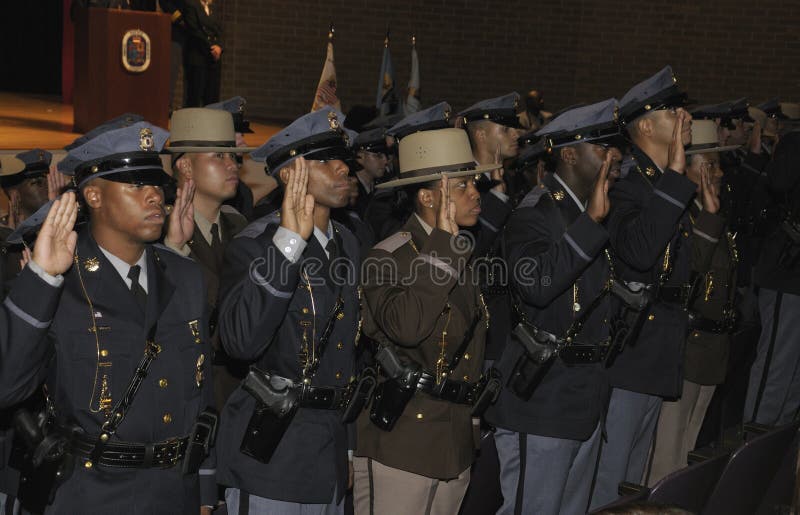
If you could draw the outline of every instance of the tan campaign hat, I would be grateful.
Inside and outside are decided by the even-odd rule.
[[[7,177],[13,176],[23,171],[26,167],[25,162],[13,155],[0,155],[0,179]]]
[[[458,177],[478,174],[500,168],[502,164],[477,165],[474,159],[467,134],[463,129],[445,128],[441,129],[418,132],[405,136],[399,143],[399,164],[400,170],[398,179],[380,184],[376,188],[386,188],[403,186],[423,182],[427,182],[439,180],[445,175],[449,177]]]
[[[794,121],[800,119],[800,104],[791,102],[781,102],[780,105],[780,109],[784,116],[790,120]]]
[[[692,139],[691,143],[686,150],[686,155],[714,152],[720,152],[731,151],[740,147],[736,145],[728,146],[720,146],[719,141],[718,128],[716,122],[712,120],[692,120]]]
[[[237,147],[232,114],[224,110],[205,108],[185,108],[173,112],[170,125],[170,142],[164,150],[171,153],[214,152],[248,153],[256,149],[253,147]]]

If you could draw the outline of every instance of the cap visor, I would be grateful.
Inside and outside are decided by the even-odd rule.
[[[160,186],[165,186],[174,182],[173,178],[161,169],[154,168],[148,169],[122,171],[111,173],[104,175],[99,175],[95,178],[102,178],[110,181],[123,183],[147,185]]]
[[[218,152],[231,153],[251,153],[259,147],[224,147],[186,146],[184,147],[165,147],[163,151],[165,153],[214,153]]]

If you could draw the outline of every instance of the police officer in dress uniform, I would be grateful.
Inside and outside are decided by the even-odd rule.
[[[689,207],[690,221],[694,224],[705,210],[707,223],[703,229],[693,227],[691,241],[694,249],[702,248],[708,241],[715,245],[714,253],[705,255],[705,261],[695,260],[692,264],[692,287],[689,303],[690,316],[685,358],[682,394],[678,400],[665,400],[661,408],[656,434],[649,483],[653,485],[670,473],[686,466],[688,453],[693,450],[716,385],[724,383],[727,370],[731,333],[735,325],[734,314],[738,252],[733,235],[728,231],[721,213],[719,194],[723,173],[720,164],[722,153],[736,150],[739,146],[720,146],[719,132],[714,120],[696,120],[692,121],[692,143],[687,149],[687,177],[697,185],[697,195]]]
[[[408,214],[403,211],[406,199],[402,198],[402,192],[394,189],[376,190],[372,200],[365,211],[364,219],[371,227],[377,242],[382,240],[399,230],[405,222]],[[394,140],[394,147],[407,135],[422,131],[451,127],[451,106],[444,101],[417,112],[403,118],[386,130],[386,136]]]
[[[385,175],[389,162],[389,152],[386,142],[385,128],[377,128],[358,133],[353,145],[356,163],[360,169],[355,170],[355,175],[358,180],[358,197],[355,208],[359,216],[363,219],[370,201],[374,195],[376,182]]]
[[[522,271],[521,264],[531,261],[530,274],[510,277],[520,316],[541,338],[552,336],[553,343],[570,338],[561,355],[555,358],[527,399],[519,389],[504,388],[497,403],[487,413],[486,419],[497,428],[494,436],[500,460],[500,473],[504,502],[498,513],[583,514],[587,508],[602,433],[601,421],[606,408],[609,388],[603,362],[610,343],[609,323],[615,308],[606,286],[611,276],[611,257],[607,250],[608,232],[602,224],[610,209],[608,191],[611,181],[618,177],[621,158],[616,99],[612,99],[567,111],[536,133],[556,162],[555,172],[546,174],[542,183],[525,197],[507,223],[504,234],[504,252],[511,270]],[[506,379],[513,381],[515,364],[528,358],[523,347],[513,339],[497,365]],[[593,352],[580,357],[569,345],[594,346]]]
[[[183,47],[185,93],[183,107],[198,107],[219,101],[221,77],[221,59],[223,51],[222,36],[222,21],[217,6],[213,6],[213,0],[184,0],[182,12],[183,24],[186,37]]]
[[[207,288],[207,299],[210,310],[210,328],[214,337],[215,392],[217,409],[221,411],[227,398],[237,386],[243,375],[242,367],[231,361],[219,347],[215,334],[220,277],[222,272],[224,249],[247,224],[246,219],[232,207],[223,203],[235,196],[239,182],[237,156],[254,148],[235,146],[233,117],[227,111],[207,108],[186,108],[174,112],[172,116],[170,143],[165,149],[173,155],[174,176],[193,207],[193,217],[186,221],[186,231],[180,231],[180,241],[174,241],[168,236],[163,243],[180,254],[191,258],[201,266]]]
[[[642,482],[662,398],[680,397],[683,378],[683,362],[688,319],[685,309],[690,285],[690,259],[695,251],[689,238],[692,228],[687,207],[696,190],[696,185],[686,177],[684,147],[691,142],[691,116],[682,108],[686,95],[680,91],[670,67],[666,68],[630,89],[620,101],[620,117],[633,144],[633,162],[626,176],[617,181],[610,195],[613,208],[607,221],[616,274],[632,289],[649,291],[654,298],[651,308],[635,341],[626,347],[608,370],[612,389],[607,419],[608,440],[602,451],[592,503],[592,510],[617,498],[618,484],[623,481]],[[693,226],[707,233],[705,217],[702,213]],[[713,251],[714,244],[708,242],[706,251]]]
[[[792,131],[783,135],[775,149],[772,160],[766,167],[766,180],[771,201],[775,208],[775,221],[768,226],[754,278],[758,291],[758,302],[762,328],[757,348],[757,356],[751,369],[744,411],[744,420],[769,425],[784,425],[796,419],[800,405],[800,387],[796,372],[800,358],[800,325],[796,322],[800,310],[800,201],[800,183],[797,169],[800,162],[800,131]]]
[[[24,399],[46,379],[48,400],[57,434],[69,434],[71,461],[64,461],[64,481],[47,511],[57,513],[196,513],[217,503],[213,456],[205,458],[213,439],[215,414],[204,410],[213,403],[209,342],[201,271],[196,265],[161,246],[149,243],[160,238],[165,217],[162,187],[172,179],[163,171],[158,153],[169,133],[142,121],[123,129],[106,132],[71,150],[60,167],[72,175],[89,222],[78,234],[72,231],[79,209],[73,192],[54,202],[36,241],[32,257],[2,306],[7,319],[2,334],[2,403],[6,405]],[[174,208],[180,213],[188,207],[178,202]]]
[[[220,341],[231,358],[249,361],[292,397],[295,410],[267,455],[241,452],[256,405],[255,397],[240,387],[231,395],[224,409],[220,434],[220,483],[229,487],[226,494],[229,513],[299,514],[303,513],[340,514],[344,509],[343,498],[348,487],[348,430],[339,412],[346,400],[346,388],[354,379],[354,347],[359,323],[358,276],[358,241],[345,227],[329,218],[330,209],[346,206],[349,193],[348,168],[344,161],[351,157],[349,143],[341,127],[344,115],[327,107],[297,119],[250,155],[253,159],[266,161],[266,169],[284,184],[285,192],[281,211],[257,220],[242,231],[226,249],[219,317]]]
[[[405,406],[394,404],[391,399],[398,383],[385,379],[379,386],[370,414],[363,413],[358,422],[358,447],[355,460],[354,506],[357,514],[405,514],[410,513],[457,514],[469,482],[476,441],[477,426],[472,421],[473,392],[481,375],[484,342],[489,316],[469,261],[472,248],[468,240],[460,241],[459,228],[476,224],[480,213],[480,196],[474,184],[474,176],[499,165],[476,165],[470,162],[471,152],[466,134],[460,129],[448,128],[414,133],[403,138],[399,145],[400,178],[378,187],[405,187],[414,210],[401,230],[375,246],[367,260],[363,305],[365,335],[392,351],[400,362],[420,373],[408,386],[411,390]]]

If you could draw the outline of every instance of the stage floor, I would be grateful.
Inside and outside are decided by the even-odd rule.
[[[51,151],[58,151],[82,134],[72,132],[73,118],[73,105],[62,103],[59,97],[17,93],[0,92],[0,151],[22,151],[34,148],[41,148]],[[246,142],[251,146],[258,146],[264,143],[274,134],[283,127],[279,125],[251,121],[250,125],[255,133],[245,135]]]
[[[60,97],[18,93],[0,92],[0,154],[13,154],[39,147],[53,153],[53,162],[61,161],[66,153],[62,148],[82,134],[72,132],[73,120],[73,105],[61,103]],[[269,192],[274,186],[274,182],[265,174],[263,165],[246,159],[240,174],[243,181],[251,187],[255,194]],[[284,126],[278,124],[262,123],[251,120],[250,126],[254,133],[243,135],[247,144],[254,147],[260,146]],[[4,193],[0,189],[0,216],[6,215],[8,202]],[[161,157],[167,170],[170,166],[168,154]]]

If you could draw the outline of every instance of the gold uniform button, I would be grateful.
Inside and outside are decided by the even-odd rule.
[[[162,388],[162,389],[167,387],[168,385],[168,380],[165,378],[161,378],[158,382],[159,387]]]
[[[108,350],[104,349],[100,351],[100,356],[103,357],[107,357],[109,353]]]
[[[337,343],[337,348],[338,350],[342,350],[343,348],[343,344],[341,341]]]
[[[416,416],[417,419],[419,420],[423,419],[423,414],[421,413],[417,413]]]
[[[465,382],[470,380],[469,376],[464,374],[463,379]]]
[[[302,307],[302,312],[303,314],[307,314],[309,313],[309,309],[304,307],[303,309]]]
[[[168,424],[172,422],[172,415],[169,413],[167,413],[163,415],[162,420],[164,424]]]
[[[84,463],[84,467],[88,469],[92,468],[93,464],[92,461],[87,461]]]
[[[654,314],[650,314],[648,317],[649,322],[650,321],[653,321],[655,319],[655,315]]]
[[[466,353],[464,355],[464,359],[467,360],[471,359],[470,358],[470,354]]]
[[[335,377],[338,381],[339,378],[340,380],[342,376],[342,373],[340,372],[336,372]]]
[[[693,337],[697,338],[700,337],[700,333],[696,331],[693,333]]]

